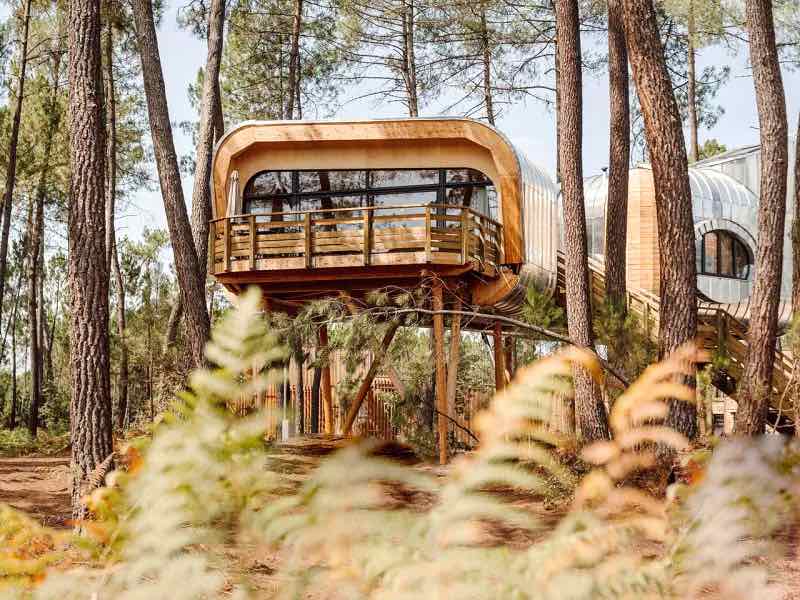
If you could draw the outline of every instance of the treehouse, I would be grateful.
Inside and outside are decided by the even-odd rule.
[[[385,287],[412,288],[428,275],[463,288],[468,303],[508,313],[517,310],[530,283],[551,291],[556,284],[558,241],[557,190],[548,175],[528,161],[501,133],[483,123],[457,118],[322,121],[246,122],[229,131],[218,143],[213,159],[213,217],[210,228],[211,272],[233,294],[252,284],[261,286],[268,302],[278,309],[290,312],[309,300],[345,293],[354,297]]]
[[[721,306],[732,316],[746,320],[750,309],[749,302],[753,283],[757,232],[758,196],[748,185],[758,181],[757,169],[730,168],[731,161],[744,159],[748,154],[739,151],[727,159],[723,157],[699,163],[689,169],[695,241],[698,297],[702,307]],[[627,287],[632,290],[641,290],[657,296],[659,292],[659,251],[653,174],[648,165],[632,168],[629,177],[627,240]],[[604,257],[608,177],[604,174],[585,180],[585,194],[588,250],[591,257],[602,261]],[[790,316],[791,270],[791,251],[784,255],[782,299],[780,316],[784,324]],[[746,179],[743,175],[754,170],[757,176]],[[719,168],[728,164],[728,169]]]

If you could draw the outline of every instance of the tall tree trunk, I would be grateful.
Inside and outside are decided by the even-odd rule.
[[[133,0],[133,9],[137,41],[141,58],[145,92],[147,100],[153,145],[176,267],[177,277],[186,318],[186,326],[192,359],[195,365],[204,364],[204,346],[210,335],[210,324],[205,299],[205,280],[204,257],[199,261],[185,204],[169,115],[153,15],[151,0]]]
[[[305,400],[304,373],[304,355],[302,346],[298,343],[293,349],[293,357],[295,364],[296,371],[295,376],[295,398],[296,402],[295,411],[295,430],[297,435],[303,435],[305,432]]]
[[[774,356],[780,295],[787,186],[788,148],[788,129],[784,91],[776,45],[771,0],[746,0],[746,18],[759,119],[761,150],[761,189],[758,216],[758,241],[755,260],[755,278],[750,306],[750,321],[747,334],[748,350],[738,395],[737,432],[747,435],[755,435],[764,431],[771,392]]]
[[[52,55],[52,81],[51,96],[47,103],[48,120],[44,143],[42,166],[34,197],[35,203],[29,242],[29,261],[28,310],[30,327],[31,351],[31,390],[28,426],[29,431],[34,438],[37,433],[40,407],[42,399],[42,374],[41,315],[39,301],[39,281],[42,274],[42,267],[44,216],[44,203],[47,187],[53,142],[60,119],[60,112],[57,107],[59,90],[58,86],[61,56],[60,48],[56,47]]]
[[[792,282],[792,311],[795,318],[800,317],[800,114],[798,114],[798,125],[795,143],[794,184],[794,214],[792,238],[793,277]]]
[[[214,130],[215,142],[219,141],[224,133],[224,115],[222,106],[220,86],[218,78],[217,77],[216,86],[216,91],[214,95],[215,100],[216,100],[213,108]]]
[[[696,30],[694,8],[694,0],[689,0],[687,25],[687,103],[690,141],[689,146],[690,151],[689,160],[693,163],[699,160],[698,117],[696,91],[696,51],[695,46]]]
[[[115,245],[115,215],[116,193],[116,104],[113,59],[113,24],[110,17],[106,24],[106,34],[104,42],[104,90],[106,129],[106,166],[107,170],[106,183],[106,211],[105,215],[106,231],[106,261],[107,271],[111,271],[113,249]]]
[[[570,275],[566,281],[566,301],[569,336],[576,345],[592,348],[593,336],[587,250],[587,243],[582,170],[582,94],[581,51],[578,6],[577,0],[556,0],[555,5],[558,42],[558,59],[560,68],[558,89],[561,102],[558,113],[558,123],[560,143],[559,156],[561,169],[564,222],[565,269]],[[609,438],[609,429],[601,392],[597,384],[585,370],[576,367],[574,374],[575,404],[576,418],[580,434],[585,441]]]
[[[695,243],[692,216],[691,193],[682,123],[665,62],[652,0],[624,0],[624,23],[629,57],[644,119],[645,133],[653,170],[659,247],[660,307],[659,351],[662,356],[695,339],[697,330]],[[695,437],[697,431],[695,403],[673,400],[669,402],[668,424],[691,439]],[[694,377],[687,377],[685,381],[688,385],[694,385]]]
[[[407,95],[407,102],[410,117],[415,117],[419,116],[419,110],[418,91],[416,71],[415,40],[415,7],[414,0],[403,0],[404,9],[402,17],[403,21],[403,74]]]
[[[120,365],[118,387],[117,427],[122,430],[125,425],[125,418],[128,408],[129,364],[129,354],[126,335],[126,299],[124,283],[119,260],[118,249],[116,243],[112,250],[112,267],[115,280],[117,297],[117,328],[120,341]]]
[[[16,92],[16,102],[13,116],[8,149],[8,159],[2,209],[2,231],[0,235],[0,322],[2,319],[10,228],[12,215],[12,203],[16,179],[17,155],[19,134],[23,104],[28,55],[27,55],[31,9],[31,0],[26,0],[23,27],[23,34],[20,55],[20,70]]]
[[[219,100],[217,96],[219,92],[218,82],[223,43],[225,0],[212,0],[209,12],[207,57],[202,92],[199,129],[196,151],[196,162],[192,200],[192,230],[199,269],[198,278],[202,280],[204,288],[208,267],[208,248],[209,222],[212,216],[211,205],[211,163],[215,132],[215,121],[214,116]],[[205,294],[195,301],[202,301],[205,308]]]
[[[605,275],[607,299],[614,305],[625,310],[626,276],[626,254],[628,187],[630,152],[630,123],[628,63],[624,32],[622,0],[610,0],[608,4],[608,44],[609,66],[610,132],[608,195],[606,214],[605,245]]]
[[[561,71],[559,45],[557,29],[554,38],[554,50],[555,54],[554,61],[555,99],[556,129],[556,181],[560,184],[562,177],[561,152],[560,153],[561,143],[561,132],[558,126],[558,118],[562,103],[560,93],[560,75]]]
[[[121,273],[115,229],[116,181],[117,174],[116,119],[116,107],[115,84],[113,65],[113,24],[110,20],[107,24],[107,33],[105,43],[105,94],[107,143],[106,148],[107,171],[106,190],[106,245],[107,269],[114,274],[116,294],[117,331],[120,349],[119,377],[117,385],[117,401],[116,424],[119,429],[124,428],[128,399],[129,357],[126,335],[125,292],[124,281]]]
[[[480,27],[481,25],[480,35],[482,55],[483,75],[484,101],[486,112],[487,121],[493,126],[495,125],[495,113],[493,104],[492,87],[492,79],[491,70],[492,60],[490,43],[486,15],[486,7],[485,3],[481,2],[480,11]]]
[[[300,63],[300,37],[302,21],[303,4],[303,0],[294,0],[293,20],[290,46],[289,67],[287,85],[290,91],[285,112],[287,119],[292,120],[295,114],[294,110],[298,97],[297,93]]]
[[[16,329],[17,303],[15,302],[12,316],[11,329],[11,349],[12,353],[11,360],[11,403],[9,423],[9,429],[15,429],[17,425],[17,408],[18,404],[17,391],[17,382],[16,363],[17,359],[16,348]],[[19,289],[16,294],[19,295]]]
[[[71,416],[72,471],[73,475],[72,497],[73,515],[79,518],[83,512],[80,499],[87,476],[112,453],[112,431],[109,368],[108,311],[108,275],[105,259],[105,139],[102,113],[101,60],[100,37],[100,0],[85,0],[69,3],[69,117],[71,173],[69,212],[69,267],[71,328],[70,337],[70,362],[72,383]]]

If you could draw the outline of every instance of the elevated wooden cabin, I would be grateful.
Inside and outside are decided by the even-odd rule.
[[[412,287],[428,274],[465,284],[473,304],[514,312],[522,298],[525,286],[534,281],[551,290],[556,282],[558,239],[557,191],[550,177],[529,162],[498,130],[478,121],[458,118],[424,118],[363,121],[314,121],[246,122],[232,129],[218,142],[213,159],[213,218],[211,224],[211,272],[229,290],[235,293],[250,285],[261,285],[268,300],[288,309],[305,301],[343,292],[356,295],[387,286]]]

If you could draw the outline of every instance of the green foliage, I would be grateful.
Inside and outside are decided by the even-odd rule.
[[[716,138],[710,138],[703,143],[700,148],[698,160],[706,159],[727,152],[727,146],[719,142]]]
[[[565,314],[563,309],[557,305],[552,295],[541,291],[534,285],[528,287],[523,308],[522,319],[533,325],[544,328],[554,330],[562,330],[566,328]]]
[[[262,507],[274,478],[265,473],[267,456],[263,443],[263,418],[236,419],[226,408],[227,403],[265,388],[271,376],[270,366],[284,358],[285,352],[276,344],[277,339],[260,317],[260,295],[254,290],[241,298],[238,307],[214,331],[206,354],[215,367],[194,372],[190,380],[191,390],[183,393],[172,414],[157,427],[151,444],[145,449],[143,464],[127,473],[114,475],[111,481],[122,489],[116,510],[121,514],[117,530],[105,537],[124,540],[119,565],[109,573],[84,572],[54,573],[35,591],[34,598],[82,598],[94,594],[118,598],[213,598],[222,593],[226,580],[210,555],[195,550],[202,545],[220,542],[225,523],[235,523]],[[111,491],[101,488],[89,501],[95,507],[106,502]],[[256,365],[258,374],[245,379],[244,375]]]
[[[18,428],[13,430],[5,429],[0,429],[0,455],[9,457],[36,454],[48,455],[57,453],[66,449],[69,444],[69,437],[67,433],[53,435],[49,432],[40,430],[36,439],[32,438],[27,429]]]
[[[644,331],[636,315],[623,307],[611,302],[607,302],[598,306],[595,312],[593,321],[597,342],[605,347],[609,363],[615,366],[630,380],[641,374],[645,368],[657,358],[657,349],[655,343]]]

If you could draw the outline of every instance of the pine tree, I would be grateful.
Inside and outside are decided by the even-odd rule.
[[[578,346],[592,348],[593,337],[584,199],[582,169],[582,89],[580,32],[577,0],[555,0],[560,73],[558,84],[561,103],[558,110],[559,148],[559,160],[561,167],[564,228],[565,271],[570,274],[566,279],[567,324],[570,338]],[[609,438],[608,420],[599,387],[588,373],[576,365],[574,375],[576,420],[580,436],[587,441]]]
[[[629,58],[644,119],[645,132],[653,169],[659,251],[660,299],[659,354],[665,356],[695,339],[697,330],[696,273],[694,232],[692,218],[691,191],[688,174],[688,164],[680,114],[667,69],[654,6],[652,0],[624,0],[624,22]],[[667,423],[691,439],[695,436],[697,429],[694,404],[672,400]]]
[[[72,489],[73,515],[80,516],[82,512],[80,498],[83,485],[92,471],[110,456],[112,451],[108,331],[108,274],[105,257],[105,138],[102,114],[101,61],[100,39],[101,31],[99,0],[70,2],[67,26],[69,38],[69,109],[71,176],[69,212],[69,270],[71,329],[70,333],[72,400],[70,411],[73,484]]]
[[[750,305],[750,315],[747,339],[748,350],[738,396],[737,432],[747,435],[763,434],[770,400],[780,294],[786,202],[788,158],[788,129],[785,99],[775,35],[771,0],[746,0],[746,18],[759,118],[761,149],[761,178],[755,276]]]

